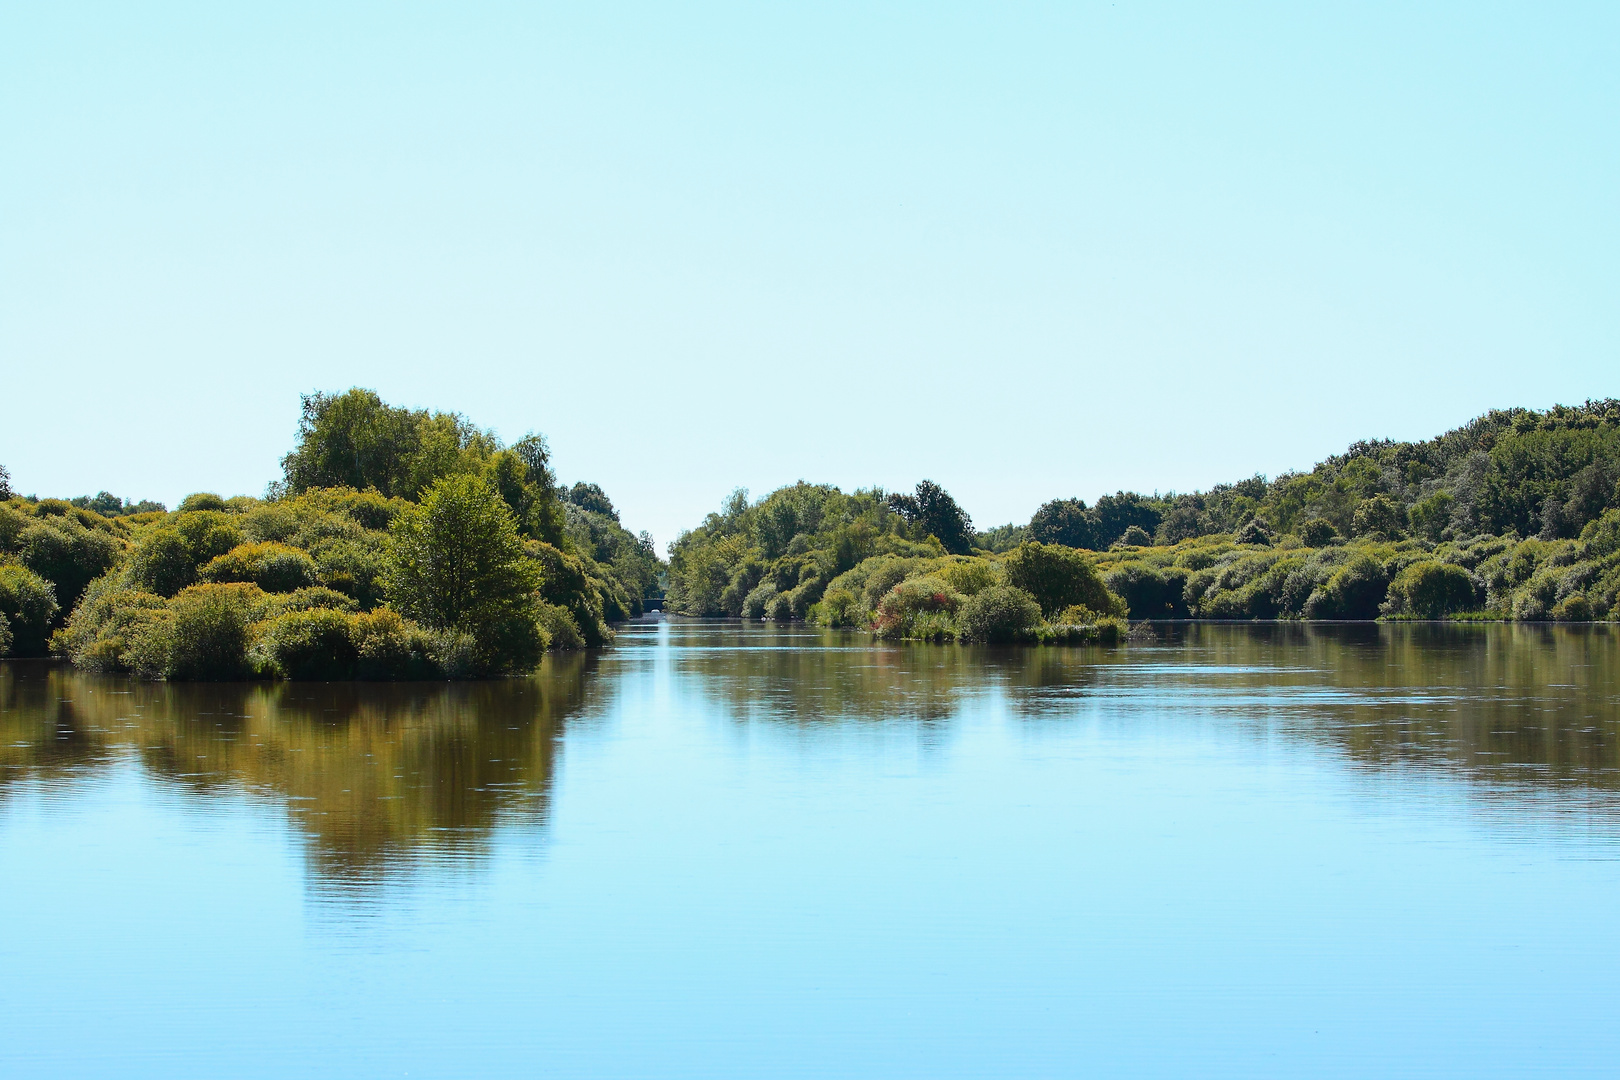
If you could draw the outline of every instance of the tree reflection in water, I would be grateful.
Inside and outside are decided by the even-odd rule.
[[[503,822],[544,822],[564,723],[588,708],[610,715],[626,687],[668,665],[677,719],[718,715],[739,724],[801,725],[836,734],[835,724],[911,723],[925,736],[973,717],[1008,716],[1021,725],[1096,723],[1127,733],[1150,723],[1217,724],[1242,736],[1311,746],[1376,773],[1417,768],[1513,797],[1614,805],[1620,789],[1620,628],[1605,626],[1406,624],[1185,624],[1160,627],[1158,641],[1124,648],[1003,648],[884,644],[850,633],[679,621],[658,632],[639,626],[607,653],[551,657],[534,678],[466,684],[151,684],[85,674],[51,662],[0,662],[0,805],[22,785],[71,786],[134,760],[151,775],[195,797],[251,795],[277,801],[308,839],[310,856],[323,882],[362,886],[428,857],[480,857]]]
[[[56,786],[84,781],[133,756],[148,773],[195,797],[253,795],[278,800],[305,836],[316,873],[332,885],[363,885],[423,857],[479,857],[497,825],[508,820],[543,821],[547,813],[558,739],[565,721],[584,707],[596,656],[573,654],[549,658],[533,678],[472,683],[376,684],[347,683],[213,684],[151,683],[86,674],[49,661],[0,663],[0,801],[24,782]]]

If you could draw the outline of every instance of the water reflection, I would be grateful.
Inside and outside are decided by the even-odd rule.
[[[630,724],[634,709],[657,708],[683,723],[789,724],[833,731],[838,723],[912,723],[931,731],[1006,714],[1013,723],[1064,727],[1085,719],[1128,734],[1150,724],[1216,725],[1243,738],[1279,740],[1372,770],[1417,769],[1521,796],[1607,800],[1620,789],[1620,634],[1612,627],[1405,625],[1187,625],[1162,627],[1158,641],[1125,648],[983,648],[881,644],[840,632],[679,621],[631,628],[607,653],[550,658],[533,679],[469,684],[308,684],[212,685],[156,684],[89,675],[49,662],[0,662],[0,814],[21,789],[66,790],[129,766],[196,800],[258,798],[276,803],[304,836],[318,882],[364,886],[432,857],[478,858],[503,824],[545,822],[564,723],[588,709]],[[674,697],[648,696],[666,674]]]
[[[949,722],[977,702],[1003,700],[1013,715],[1031,721],[1097,715],[1117,724],[1178,717],[1192,723],[1219,720],[1247,726],[1258,737],[1282,736],[1318,744],[1366,766],[1415,766],[1446,771],[1461,778],[1519,785],[1569,781],[1606,791],[1620,788],[1620,628],[1593,626],[1427,624],[1185,624],[1160,626],[1157,641],[1125,648],[1007,648],[888,644],[837,631],[676,622],[669,636],[674,670],[711,708],[736,721],[812,725],[843,721]]]
[[[305,837],[315,870],[328,883],[365,884],[425,856],[476,857],[503,820],[543,821],[548,808],[558,740],[565,720],[585,707],[588,692],[612,689],[588,678],[599,658],[577,654],[553,658],[532,679],[470,684],[158,684],[90,675],[48,662],[0,663],[0,807],[25,784],[67,788],[133,759],[150,775],[194,798],[253,797],[277,800]]]

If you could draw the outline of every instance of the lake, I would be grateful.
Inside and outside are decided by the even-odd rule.
[[[1159,627],[1159,640],[1115,649],[882,646],[835,632],[676,620],[636,622],[601,653],[552,657],[532,679],[473,684],[156,684],[82,674],[51,661],[0,664],[0,1076],[21,1077],[569,1077],[1438,1076],[1613,1075],[1620,1054],[1620,627],[1205,624]]]

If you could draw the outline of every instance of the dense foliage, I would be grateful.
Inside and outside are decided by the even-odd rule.
[[[262,499],[195,493],[170,514],[157,504],[131,504],[107,494],[70,501],[11,497],[0,503],[0,655],[40,656],[54,650],[84,667],[176,679],[302,678],[307,679],[472,677],[527,672],[545,650],[604,644],[612,638],[611,623],[641,613],[643,600],[658,595],[663,570],[648,538],[625,531],[604,492],[589,484],[590,508],[569,502],[551,472],[544,439],[532,434],[510,448],[457,415],[392,408],[368,391],[306,397],[297,448],[284,460],[284,478]]]
[[[1541,411],[1498,410],[1426,443],[1361,442],[1307,472],[1249,479],[1190,494],[1114,493],[1089,504],[1078,498],[1054,499],[1039,508],[1029,522],[978,532],[944,491],[926,481],[913,496],[798,484],[751,504],[742,492],[671,546],[671,606],[688,614],[812,620],[899,637],[1005,640],[1063,636],[1062,626],[1103,626],[1113,617],[1244,619],[1468,618],[1585,620],[1620,617],[1620,402],[1610,400]]]

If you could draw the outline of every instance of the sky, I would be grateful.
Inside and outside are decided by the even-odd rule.
[[[668,542],[741,485],[758,496],[798,479],[900,490],[928,477],[948,488],[981,527],[1026,519],[1048,498],[1187,489],[1309,466],[1358,438],[1429,438],[1490,408],[1620,396],[1620,12],[1615,4],[673,4],[1,3],[0,21],[0,457],[21,492],[66,496],[106,491],[174,504],[189,491],[260,494],[294,440],[301,392],[371,387],[392,403],[460,412],[509,441],[543,431],[562,479],[603,484],[629,527]]]

